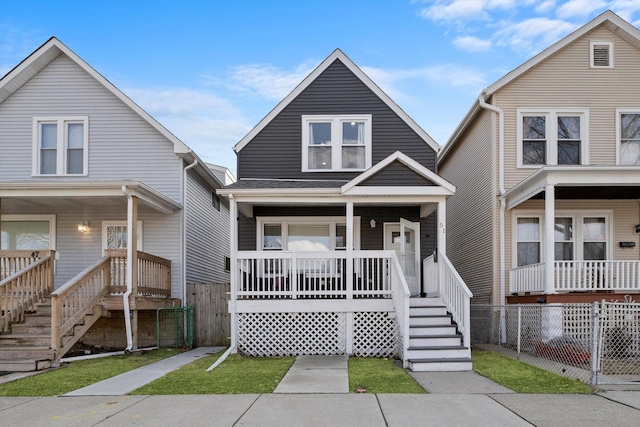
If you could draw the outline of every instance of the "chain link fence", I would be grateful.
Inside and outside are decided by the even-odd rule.
[[[157,346],[160,348],[181,348],[185,347],[189,348],[193,348],[193,308],[190,306],[182,307],[162,308],[157,310],[156,322],[157,340]]]
[[[471,337],[474,347],[492,350],[550,371],[594,385],[640,383],[640,302],[603,302],[590,304],[526,304],[499,306],[491,305],[471,305]]]

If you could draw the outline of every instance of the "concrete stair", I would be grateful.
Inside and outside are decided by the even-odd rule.
[[[472,369],[472,362],[470,348],[463,346],[463,336],[459,334],[450,314],[447,313],[446,307],[439,298],[410,298],[410,305],[409,346],[406,357],[409,363],[409,368],[413,371],[466,371]]]

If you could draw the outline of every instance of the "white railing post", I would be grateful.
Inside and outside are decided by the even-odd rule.
[[[354,258],[353,254],[354,242],[353,213],[354,207],[353,202],[348,202],[346,205],[346,253],[347,257],[346,262],[346,285],[347,299],[353,299],[353,291],[354,285],[353,281],[354,263]]]
[[[544,288],[544,292],[548,294],[556,293],[555,289],[554,276],[555,246],[555,187],[552,185],[545,185],[545,207],[544,218],[545,222],[544,233],[544,243],[545,254],[544,261],[545,265]]]

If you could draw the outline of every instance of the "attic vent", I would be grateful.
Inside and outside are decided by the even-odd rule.
[[[612,54],[613,50],[613,44],[610,42],[590,42],[591,53],[591,67],[598,68],[612,68],[613,66]]]

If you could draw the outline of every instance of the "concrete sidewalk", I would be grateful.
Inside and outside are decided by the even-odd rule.
[[[2,425],[36,427],[43,426],[148,426],[152,427],[176,425],[229,427],[234,426],[369,426],[373,427],[430,425],[447,426],[537,426],[542,427],[569,426],[576,427],[604,426],[637,427],[640,423],[640,392],[624,392],[623,403],[611,399],[609,395],[538,395],[516,394],[426,394],[422,395],[370,394],[275,394],[253,395],[107,396],[20,398],[0,397],[0,417]]]
[[[161,377],[174,370],[205,356],[224,350],[225,347],[201,347],[170,357],[124,373],[116,376],[73,391],[63,396],[120,396],[125,395]]]
[[[275,393],[349,393],[348,368],[348,356],[319,356],[298,356],[293,364],[274,391]]]

